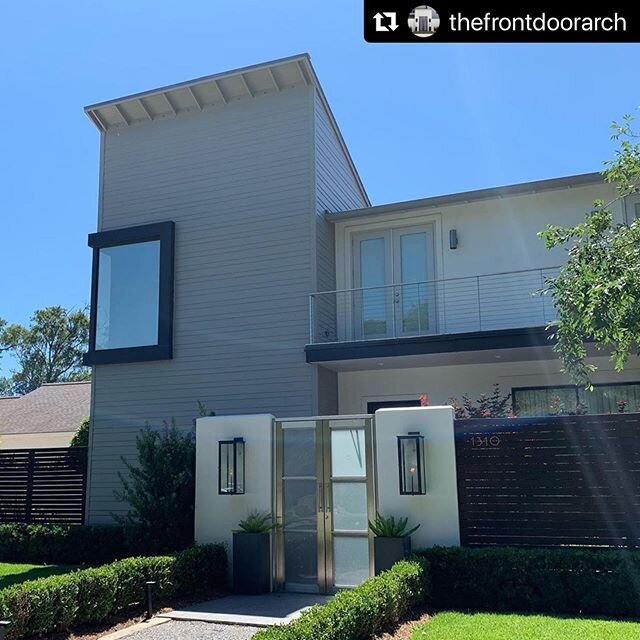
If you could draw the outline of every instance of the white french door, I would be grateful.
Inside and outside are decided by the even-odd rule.
[[[353,334],[356,339],[373,339],[400,336],[425,335],[436,333],[436,290],[433,225],[418,226],[367,232],[353,236]]]

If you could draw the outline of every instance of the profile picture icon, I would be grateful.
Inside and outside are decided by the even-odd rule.
[[[414,35],[421,38],[427,38],[433,36],[440,26],[440,17],[436,10],[429,6],[425,5],[419,5],[409,13],[408,26]]]

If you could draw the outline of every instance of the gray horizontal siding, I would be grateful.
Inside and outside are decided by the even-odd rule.
[[[366,207],[368,204],[360,189],[347,157],[344,152],[326,110],[320,98],[316,93],[315,106],[315,132],[316,194],[317,212],[327,211],[334,212]]]
[[[313,89],[296,89],[229,104],[224,107],[110,131],[103,140],[101,231],[163,220],[176,221],[174,359],[166,361],[94,367],[93,435],[90,475],[89,519],[93,522],[107,522],[124,508],[114,500],[122,456],[135,459],[135,434],[147,423],[155,426],[172,417],[187,429],[198,414],[197,400],[219,414],[270,412],[281,417],[314,413],[317,392],[314,368],[305,363],[304,352],[308,330],[308,294],[314,282],[313,231],[310,222],[313,212]]]
[[[314,104],[315,142],[314,149],[316,204],[316,211],[320,214],[325,211],[341,211],[367,206],[367,201],[362,193],[355,175],[325,108],[319,95],[316,93]],[[336,289],[335,264],[335,247],[334,226],[321,215],[317,215],[315,227],[316,265],[316,291],[331,291]],[[320,414],[336,414],[338,410],[337,383],[337,373],[320,368],[317,372],[318,398],[318,409]],[[335,300],[328,296],[315,298],[313,323],[315,336],[336,336],[336,317]]]

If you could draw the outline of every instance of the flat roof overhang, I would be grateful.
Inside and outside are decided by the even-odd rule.
[[[305,350],[307,363],[328,365],[333,362],[342,362],[352,360],[365,360],[421,356],[467,352],[495,351],[505,349],[534,349],[537,353],[542,347],[552,358],[551,349],[553,342],[546,327],[508,329],[451,334],[405,337],[362,341],[306,345]]]

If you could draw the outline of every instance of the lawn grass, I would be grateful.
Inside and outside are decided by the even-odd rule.
[[[48,576],[66,573],[74,569],[74,566],[60,565],[39,565],[6,563],[0,563],[0,589],[26,581]]]
[[[411,640],[634,640],[638,640],[640,636],[640,623],[572,618],[564,618],[536,615],[492,614],[469,614],[446,612],[438,614],[431,620],[417,627],[411,636]]]

